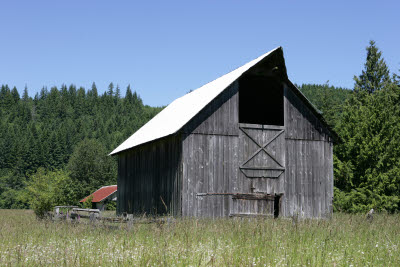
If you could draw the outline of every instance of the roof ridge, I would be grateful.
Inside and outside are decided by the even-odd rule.
[[[272,50],[219,77],[194,90],[190,93],[182,96],[176,99],[121,144],[110,153],[111,156],[139,145],[147,143],[176,133],[204,108],[208,104],[235,81],[251,68],[268,56],[282,48],[280,46]]]

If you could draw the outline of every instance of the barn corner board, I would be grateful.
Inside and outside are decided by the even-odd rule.
[[[136,214],[171,214],[175,216],[214,217],[255,217],[300,216],[307,218],[328,216],[332,211],[333,185],[333,143],[338,137],[327,125],[322,116],[290,81],[287,76],[282,47],[278,47],[241,67],[177,99],[114,150],[111,154],[118,157],[118,174],[117,213],[126,212]]]

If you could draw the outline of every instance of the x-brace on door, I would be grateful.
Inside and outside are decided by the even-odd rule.
[[[285,148],[284,127],[282,126],[259,125],[251,124],[239,124],[239,168],[247,178],[278,178],[285,170]]]

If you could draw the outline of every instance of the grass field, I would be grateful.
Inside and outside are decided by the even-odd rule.
[[[306,220],[293,225],[291,220],[285,219],[242,220],[222,219],[218,220],[200,219],[180,219],[168,224],[149,224],[119,225],[114,227],[96,226],[81,224],[76,225],[62,222],[37,221],[32,211],[22,210],[0,210],[0,266],[28,266],[47,265],[70,266],[219,266],[301,266],[305,265],[320,266],[400,266],[400,215],[376,215],[372,223],[367,222],[362,215],[335,214],[332,220]]]

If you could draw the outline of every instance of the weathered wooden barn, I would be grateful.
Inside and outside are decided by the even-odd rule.
[[[118,155],[118,175],[117,212],[157,214],[169,213],[178,216],[201,216],[210,217],[233,216],[276,216],[326,217],[331,214],[333,193],[333,171],[332,148],[336,135],[325,122],[321,114],[292,83],[287,76],[282,47],[279,47],[227,74],[177,99],[114,150],[110,155]]]

